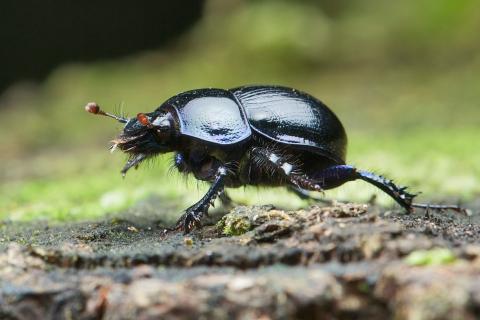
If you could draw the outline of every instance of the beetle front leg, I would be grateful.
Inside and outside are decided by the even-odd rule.
[[[224,166],[220,166],[217,170],[213,181],[209,189],[205,195],[196,203],[187,209],[185,213],[180,218],[177,222],[174,228],[176,230],[183,230],[185,234],[190,232],[195,226],[200,224],[200,220],[204,214],[206,214],[210,206],[216,198],[220,194],[224,191],[224,180],[227,174],[227,170]]]

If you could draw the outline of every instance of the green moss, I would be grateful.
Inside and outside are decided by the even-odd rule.
[[[252,225],[248,216],[245,216],[233,214],[226,214],[217,224],[217,229],[221,231],[223,235],[232,236],[238,236],[244,234],[252,229]]]
[[[460,3],[443,1],[441,5],[431,0],[422,10],[416,10],[414,14],[427,17],[413,20],[425,26],[406,24],[403,19],[411,20],[411,11],[392,10],[390,5],[383,5],[374,10],[359,10],[352,7],[350,14],[340,14],[338,19],[325,15],[321,6],[312,8],[306,3],[270,1],[243,5],[230,11],[211,9],[190,36],[184,38],[179,46],[108,62],[66,65],[54,70],[36,90],[14,89],[0,117],[0,161],[6,173],[0,173],[0,219],[24,220],[37,219],[65,221],[95,218],[120,211],[149,196],[158,194],[187,206],[200,198],[204,184],[194,193],[178,176],[167,176],[168,160],[142,166],[139,171],[130,173],[125,180],[118,173],[125,158],[116,153],[110,156],[105,148],[121,127],[112,120],[90,116],[82,109],[86,102],[95,100],[106,110],[121,109],[130,115],[151,110],[173,94],[197,87],[229,87],[252,83],[271,83],[289,85],[309,92],[326,102],[339,115],[349,135],[348,163],[384,174],[422,194],[419,200],[453,198],[467,201],[480,194],[476,177],[480,177],[480,150],[477,146],[480,92],[480,59],[458,59],[458,46],[446,65],[404,63],[399,50],[411,50],[416,56],[419,46],[406,47],[405,39],[394,36],[398,30],[416,37],[408,28],[425,30],[421,35],[438,39],[441,49],[445,47],[444,33],[462,30],[448,27],[443,21],[477,30],[478,21],[469,8],[476,3],[472,0]],[[231,192],[236,199],[249,203],[273,203],[292,209],[305,204],[283,190],[269,189],[258,193],[256,188]],[[391,200],[377,189],[362,182],[352,182],[326,193],[327,198],[365,202],[375,192],[381,204],[392,204]],[[379,59],[378,54],[396,53],[390,62]],[[413,0],[397,6],[405,9],[413,5]],[[462,32],[466,47],[471,33]],[[351,49],[369,43],[361,52]],[[417,44],[422,46],[426,39],[420,38]],[[437,37],[432,37],[432,30],[438,31]],[[436,57],[435,43],[431,44]],[[216,1],[220,7],[224,1]]]
[[[411,252],[404,260],[407,264],[415,266],[419,266],[442,265],[449,264],[455,262],[457,258],[452,251],[446,248],[435,248],[428,250],[420,250]]]
[[[167,175],[165,169],[167,165],[165,161],[159,161],[156,166],[152,166],[146,171],[133,171],[123,180],[117,169],[121,168],[123,157],[119,156],[108,168],[100,168],[93,164],[90,172],[83,172],[82,168],[86,166],[83,162],[85,158],[109,157],[107,152],[101,153],[93,152],[84,154],[78,160],[72,159],[66,160],[69,165],[78,165],[78,169],[65,171],[60,175],[49,175],[44,177],[19,181],[12,183],[0,183],[0,219],[23,221],[34,219],[57,221],[73,221],[96,218],[121,211],[131,206],[141,200],[153,195],[172,200],[177,203],[190,203],[194,198],[185,197],[185,201],[182,200],[181,180],[176,183],[166,182],[172,178]],[[57,160],[54,165],[62,172],[63,160]],[[169,205],[162,202],[159,207],[164,207]]]

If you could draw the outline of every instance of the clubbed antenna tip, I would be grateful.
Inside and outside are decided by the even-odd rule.
[[[128,120],[122,117],[117,116],[103,111],[104,110],[101,110],[99,105],[95,102],[90,102],[85,106],[85,110],[90,113],[95,114],[101,115],[105,116],[110,117],[122,123],[127,123]]]
[[[100,107],[99,106],[96,102],[90,102],[85,106],[85,110],[90,113],[97,114],[101,111]]]

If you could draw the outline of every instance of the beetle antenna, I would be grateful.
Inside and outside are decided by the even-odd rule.
[[[127,123],[128,121],[126,118],[117,116],[113,114],[105,112],[102,110],[101,110],[99,105],[95,102],[90,102],[85,106],[85,110],[90,113],[95,114],[101,115],[105,116],[110,117],[122,123]]]

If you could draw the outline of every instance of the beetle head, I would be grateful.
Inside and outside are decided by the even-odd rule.
[[[151,113],[140,113],[134,118],[127,119],[110,114],[102,111],[96,103],[90,103],[84,108],[89,112],[106,116],[113,118],[126,125],[123,130],[113,142],[111,149],[113,151],[117,148],[130,156],[121,172],[124,176],[128,170],[133,167],[137,167],[141,162],[156,155],[172,151],[170,144],[173,131],[172,118],[169,112],[156,111]]]

